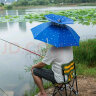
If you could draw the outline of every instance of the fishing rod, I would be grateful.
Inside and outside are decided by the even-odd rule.
[[[22,47],[13,43],[8,41],[1,38],[0,39],[1,40],[10,44],[20,48],[24,50],[34,54],[40,57],[44,57],[42,56],[41,55],[36,53],[32,51]]]

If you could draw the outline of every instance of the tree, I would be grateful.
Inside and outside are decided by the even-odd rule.
[[[63,0],[54,0],[55,5],[56,4],[61,3],[63,3]]]

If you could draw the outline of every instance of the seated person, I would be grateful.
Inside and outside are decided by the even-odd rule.
[[[73,60],[73,51],[72,47],[67,47],[57,48],[53,46],[50,48],[49,48],[48,52],[47,52],[45,57],[43,58],[42,62],[41,62],[37,64],[33,65],[31,70],[33,78],[35,82],[40,90],[39,94],[37,95],[40,96],[47,96],[47,95],[44,89],[42,79],[43,78],[52,82],[53,83],[60,83],[64,82],[64,78],[63,78],[61,65],[64,64],[68,63]],[[52,64],[52,69],[45,69],[43,68],[45,65],[49,65]]]

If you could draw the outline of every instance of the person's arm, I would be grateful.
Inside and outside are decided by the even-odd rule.
[[[34,68],[43,68],[46,64],[42,62],[40,62],[38,63],[34,65],[33,65],[31,70]]]
[[[41,62],[37,64],[33,65],[31,70],[32,72],[33,68],[42,68],[46,65],[50,65],[54,59],[53,57],[53,53],[52,52],[54,51],[51,51],[51,47],[47,52],[45,56],[42,61],[43,62]]]

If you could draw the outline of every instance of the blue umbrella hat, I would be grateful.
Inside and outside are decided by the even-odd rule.
[[[51,14],[47,15],[45,15],[45,18],[52,22],[59,24],[73,24],[75,22],[73,20],[67,17],[59,15]]]
[[[79,46],[79,40],[80,38],[76,32],[70,27],[66,25],[59,25],[55,23],[49,22],[45,23],[43,23],[31,29],[34,39],[36,39],[52,45],[58,48],[58,47],[73,46]]]

